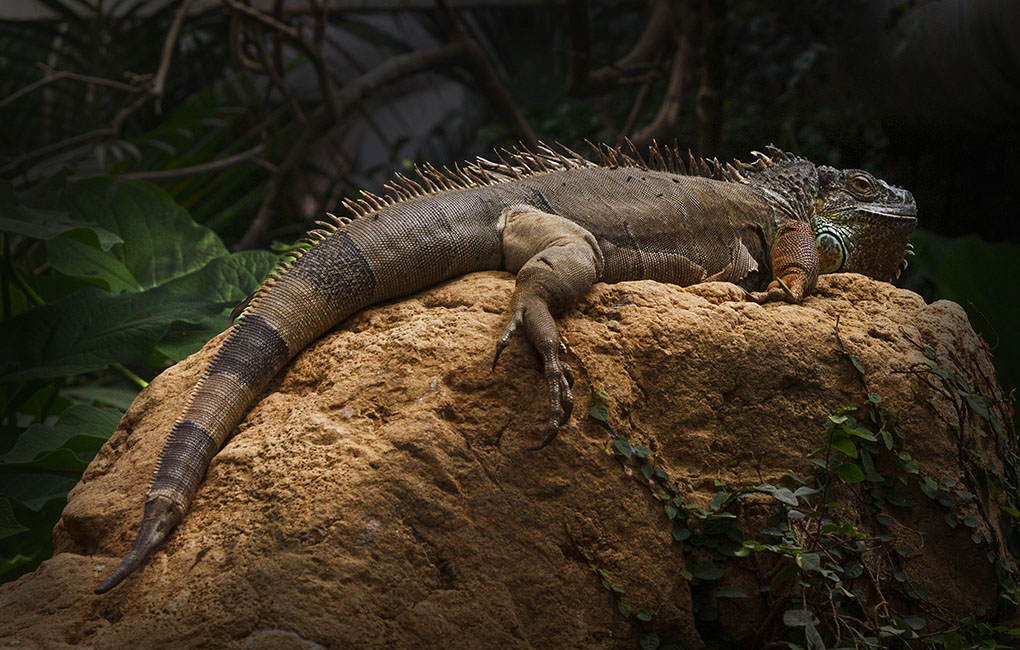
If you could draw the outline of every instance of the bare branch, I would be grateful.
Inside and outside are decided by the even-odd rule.
[[[112,126],[97,129],[53,143],[12,159],[0,167],[0,174],[5,174],[18,168],[25,163],[72,147],[98,138],[111,136],[117,134],[117,129]]]
[[[297,44],[303,42],[299,31],[280,21],[236,0],[224,0],[224,3],[232,9],[253,19],[267,27],[286,36]]]
[[[305,54],[315,69],[322,98],[327,110],[335,119],[339,116],[332,90],[332,86],[321,48],[321,42],[315,48],[303,38],[299,29],[290,26],[279,20],[242,3],[238,0],[224,0],[225,4],[235,11],[254,20],[258,23],[272,30],[278,35],[286,37],[291,43]],[[275,6],[278,15],[282,15],[282,4],[277,2]],[[280,44],[277,42],[276,57],[280,56]],[[316,33],[324,30],[324,26],[320,27],[317,22]],[[323,16],[320,11],[318,16]]]
[[[698,93],[696,111],[699,127],[698,154],[708,155],[715,150],[721,131],[723,98],[725,79],[725,38],[727,25],[725,0],[704,0],[703,5],[704,26],[701,83]]]
[[[682,17],[682,29],[677,38],[677,45],[670,77],[663,102],[655,117],[648,125],[634,133],[631,139],[637,148],[642,150],[657,140],[665,140],[675,124],[683,102],[684,88],[690,76],[690,68],[693,62],[694,43],[699,25],[698,12],[689,3]]]
[[[470,35],[458,16],[449,6],[445,0],[437,0],[437,4],[453,32],[452,45],[459,45],[466,49],[466,61],[480,85],[480,89],[491,103],[493,107],[514,134],[528,147],[537,148],[539,141],[533,130],[518,109],[512,97],[489,60],[487,53]]]
[[[182,0],[167,37],[161,57],[159,66],[148,92],[155,100],[154,109],[157,115],[161,114],[161,102],[167,76],[180,29],[189,7],[191,0]]]
[[[122,179],[148,180],[152,181],[172,179],[187,176],[215,172],[239,164],[251,161],[262,153],[265,147],[262,143],[248,150],[231,156],[191,166],[164,170],[132,172],[118,175]]]
[[[144,94],[120,110],[114,117],[110,126],[100,128],[55,142],[12,159],[0,167],[0,174],[11,172],[32,161],[95,139],[118,135],[126,119],[151,100],[157,99],[156,109],[159,113],[159,102],[162,96],[166,78],[181,25],[186,14],[190,0],[182,0],[164,46],[158,70],[149,83],[143,87],[139,86],[127,86],[133,93],[144,90]],[[93,82],[95,78],[69,73],[66,78],[86,78]],[[143,76],[135,76],[136,81],[140,83],[145,82],[147,78]],[[104,85],[112,85],[120,83],[106,79]],[[24,94],[24,88],[14,95]],[[35,81],[35,87],[43,84]],[[48,82],[49,77],[41,81]],[[11,101],[11,96],[4,101]]]
[[[71,79],[91,84],[102,85],[119,89],[128,92],[143,92],[143,87],[129,84],[110,79],[77,73],[69,71],[56,71],[44,64],[39,63],[38,66],[46,73],[44,77],[22,88],[0,101],[0,109],[19,98],[41,87],[62,79]]]
[[[618,61],[581,76],[582,71],[587,71],[587,33],[580,34],[578,26],[574,23],[581,18],[569,18],[571,24],[572,44],[568,89],[573,94],[595,94],[624,83],[644,80],[644,75],[654,64],[671,41],[675,32],[675,24],[668,0],[650,0],[651,13],[642,34],[628,53]],[[587,15],[585,11],[584,24],[587,25]]]
[[[426,70],[455,62],[468,54],[468,46],[462,42],[453,42],[429,50],[417,51],[395,56],[362,75],[337,92],[335,96],[337,114],[345,114],[372,93],[400,78]],[[303,159],[310,144],[334,123],[329,112],[323,105],[311,113],[302,133],[290,148],[282,163],[278,166],[256,215],[234,250],[245,250],[258,246],[269,227],[273,210],[284,180]]]

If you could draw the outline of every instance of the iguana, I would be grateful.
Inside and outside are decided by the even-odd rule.
[[[494,162],[483,159],[456,169],[417,168],[418,182],[400,175],[384,198],[364,191],[362,199],[344,201],[354,218],[338,218],[311,232],[302,253],[275,271],[254,295],[194,389],[159,456],[137,538],[119,566],[94,591],[104,594],[133,572],[181,520],[208,467],[257,396],[290,359],[326,331],[368,305],[417,291],[468,272],[499,268],[517,274],[508,323],[496,343],[493,367],[511,338],[522,329],[542,360],[549,411],[543,438],[533,449],[547,445],[572,412],[571,373],[558,357],[558,335],[554,315],[571,307],[594,283],[649,279],[685,286],[706,281],[727,281],[742,287],[750,300],[798,302],[813,290],[819,273],[856,272],[886,281],[899,274],[917,216],[913,195],[859,170],[836,170],[770,147],[751,164],[681,157],[676,149],[651,147],[648,163],[617,148],[595,147],[601,159],[596,164],[563,147],[563,154],[544,145],[536,152],[516,149]]]

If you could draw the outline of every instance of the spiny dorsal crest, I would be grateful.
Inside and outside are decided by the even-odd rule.
[[[482,187],[520,180],[539,174],[557,171],[596,167],[616,168],[627,167],[704,177],[727,182],[748,183],[748,176],[764,171],[777,162],[787,163],[805,160],[770,145],[766,148],[770,156],[754,150],[754,163],[745,163],[736,159],[732,162],[722,163],[716,158],[709,159],[697,157],[688,149],[685,156],[675,140],[673,146],[660,146],[656,141],[648,148],[647,161],[628,138],[626,154],[623,146],[615,147],[586,141],[598,156],[598,162],[593,162],[560,143],[556,143],[556,149],[540,142],[536,152],[521,144],[510,149],[494,149],[497,161],[478,156],[474,161],[439,169],[428,163],[413,166],[418,181],[398,173],[394,180],[384,185],[388,192],[382,197],[362,189],[360,199],[345,198],[342,202],[353,218],[360,218],[397,203],[441,192]],[[348,222],[331,216],[339,227]]]

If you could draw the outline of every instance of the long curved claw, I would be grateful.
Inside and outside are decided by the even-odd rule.
[[[547,423],[544,437],[538,444],[528,447],[527,451],[535,451],[543,448],[555,439],[562,423],[568,421],[573,409],[573,397],[572,393],[573,375],[568,366],[559,361],[555,342],[550,344],[542,345],[539,351],[544,365],[544,373],[548,389],[550,414]]]
[[[492,365],[492,369],[495,370],[500,356],[503,351],[507,346],[509,342],[524,320],[524,312],[523,308],[518,308],[513,313],[511,318],[497,342]]]
[[[799,302],[802,297],[793,290],[784,282],[782,278],[775,278],[769,285],[765,291],[761,292],[744,292],[749,299],[760,304],[774,301],[783,300],[793,303]]]

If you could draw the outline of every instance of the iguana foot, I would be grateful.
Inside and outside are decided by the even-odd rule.
[[[529,451],[539,450],[549,444],[556,436],[561,425],[569,420],[573,407],[572,387],[574,380],[570,367],[559,359],[556,327],[555,322],[544,303],[537,301],[531,311],[521,305],[515,309],[503,333],[497,341],[493,364],[494,370],[501,354],[522,324],[532,344],[542,361],[549,402],[549,414],[543,438],[538,444],[528,447]]]
[[[819,273],[819,260],[814,235],[810,225],[802,221],[791,220],[784,223],[779,229],[772,251],[773,280],[763,292],[749,293],[749,299],[761,303],[783,300],[793,303],[798,303],[814,289]]]
[[[804,297],[801,293],[793,291],[780,277],[771,282],[765,291],[759,292],[746,292],[749,299],[760,304],[782,300],[793,303],[799,302]]]

